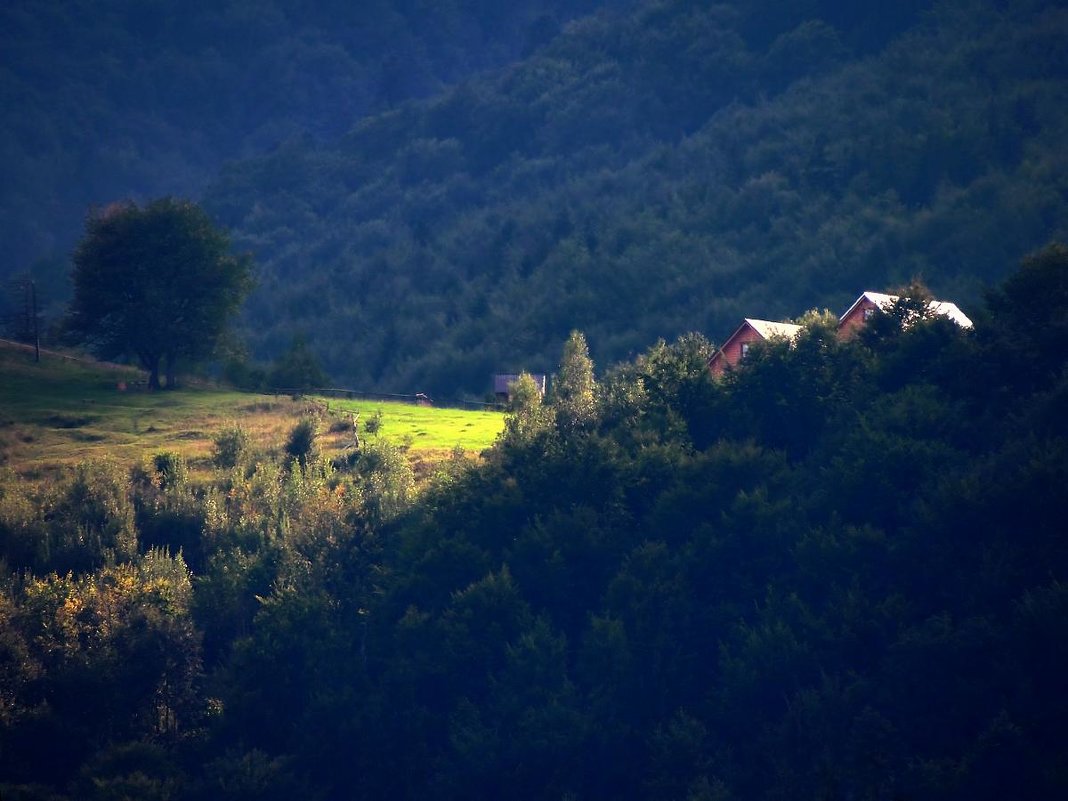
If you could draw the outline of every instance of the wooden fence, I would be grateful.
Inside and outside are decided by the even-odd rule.
[[[440,397],[433,398],[424,393],[409,394],[373,392],[346,388],[326,387],[300,388],[273,388],[267,391],[268,394],[297,396],[312,395],[352,400],[379,400],[447,408],[455,408],[467,410],[504,410],[505,406],[499,403],[475,401],[457,398]]]

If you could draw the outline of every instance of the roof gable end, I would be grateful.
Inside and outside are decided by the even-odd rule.
[[[839,318],[840,323],[850,316],[866,299],[880,309],[885,311],[895,302],[899,299],[900,296],[868,291],[864,291]]]

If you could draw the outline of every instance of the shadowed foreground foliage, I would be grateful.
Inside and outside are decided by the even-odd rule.
[[[970,332],[941,319],[872,327],[872,334],[841,344],[818,314],[795,343],[755,347],[745,366],[715,384],[705,368],[709,344],[697,335],[658,345],[593,382],[594,409],[581,418],[526,397],[483,462],[449,461],[419,496],[400,454],[375,443],[341,472],[310,454],[304,464],[238,461],[196,492],[173,457],[129,477],[97,466],[36,492],[8,479],[0,483],[0,549],[8,564],[0,604],[0,775],[11,798],[516,798],[521,799],[1054,798],[1068,793],[1063,671],[1068,659],[1068,548],[1062,535],[1068,467],[1064,330],[1068,250],[1054,246],[1028,260],[990,299]],[[1025,327],[1037,298],[1047,325]]]

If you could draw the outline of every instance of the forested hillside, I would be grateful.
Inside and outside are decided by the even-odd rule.
[[[605,0],[457,0],[451,3],[370,1],[200,0],[149,2],[134,0],[5,0],[0,10],[0,277],[29,268],[36,258],[64,262],[89,204],[103,204],[129,197],[139,200],[165,194],[197,196],[225,160],[267,152],[294,137],[333,139],[366,114],[387,109],[410,98],[429,95],[480,70],[510,62],[541,47],[570,18],[613,3]],[[49,267],[38,264],[37,272],[48,275]]]
[[[22,263],[63,244],[88,202],[130,194],[194,194],[211,178],[201,202],[260,266],[242,321],[254,359],[280,358],[271,374],[318,375],[313,350],[334,379],[364,389],[482,395],[494,370],[556,370],[544,399],[529,376],[518,380],[500,438],[476,459],[457,450],[416,472],[406,450],[377,435],[383,418],[333,420],[327,432],[352,439],[328,458],[311,408],[286,434],[251,436],[246,418],[213,435],[211,455],[168,446],[134,466],[111,459],[31,477],[0,467],[0,795],[4,801],[502,799],[521,801],[775,801],[783,799],[958,801],[1068,798],[1068,494],[1068,245],[1068,199],[1068,7],[1063,0],[798,0],[554,0],[350,3],[15,0],[0,7],[0,226],[6,258]],[[28,380],[18,408],[77,442],[102,442],[95,418],[121,418],[134,444],[164,441],[163,422],[89,391],[58,378],[59,408]],[[916,275],[974,319],[968,330],[932,313],[921,281],[849,339],[838,335],[835,316],[863,289],[887,289]],[[798,320],[797,339],[755,343],[739,367],[713,379],[707,358],[743,315]],[[10,410],[0,418],[7,453],[47,445]],[[178,400],[159,393],[151,403],[174,413]],[[152,271],[143,247],[128,262]]]
[[[666,0],[638,4],[631,12],[585,17],[520,64],[364,120],[334,146],[294,140],[270,156],[230,166],[208,195],[207,204],[263,264],[260,286],[246,313],[255,354],[269,357],[302,331],[338,380],[363,387],[480,394],[493,370],[550,368],[556,345],[572,326],[586,331],[597,360],[607,364],[635,353],[656,338],[698,329],[714,339],[726,336],[742,315],[782,319],[819,305],[839,311],[863,289],[881,289],[921,274],[938,294],[968,306],[1022,254],[1067,233],[1065,139],[1068,129],[1067,11],[1053,0],[943,0],[935,4],[811,2],[788,5],[748,2],[707,3]]]
[[[419,491],[397,449],[376,442],[334,465],[289,443],[271,455],[236,437],[218,439],[212,478],[194,485],[178,455],[166,452],[128,473],[115,463],[90,465],[43,487],[0,476],[0,795],[17,800],[455,799],[701,801],[900,798],[916,801],[974,801],[1068,797],[1065,667],[1068,663],[1068,426],[1068,249],[1057,245],[1030,258],[976,310],[974,330],[922,316],[919,296],[877,315],[855,340],[839,341],[832,320],[812,314],[797,341],[755,346],[742,367],[716,382],[705,367],[710,344],[698,334],[660,343],[596,381],[580,333],[569,336],[548,403],[526,382],[501,438],[479,463],[453,458]]]
[[[253,359],[270,360],[303,335],[335,381],[365,389],[481,396],[493,371],[550,368],[557,343],[573,326],[584,329],[602,365],[633,355],[654,338],[694,330],[722,339],[743,315],[782,319],[815,306],[840,309],[862,289],[886,289],[921,274],[938,294],[968,306],[1024,252],[1068,235],[1065,168],[1068,14],[1062,0],[917,0],[895,3],[650,0],[526,0],[516,3],[262,3],[16,2],[0,8],[0,166],[1,274],[33,268],[43,303],[55,318],[71,247],[89,204],[166,194],[198,196],[206,185],[205,205],[260,263],[259,285],[243,317]]]

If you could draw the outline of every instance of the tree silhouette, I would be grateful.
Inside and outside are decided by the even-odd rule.
[[[231,254],[228,235],[214,226],[205,212],[192,202],[168,197],[156,200],[142,207],[128,201],[90,212],[85,233],[74,254],[74,295],[66,322],[67,334],[108,358],[134,353],[149,374],[149,388],[159,388],[160,361],[166,360],[168,388],[173,387],[175,362],[180,358],[201,359],[208,356],[251,285],[251,258]]]

